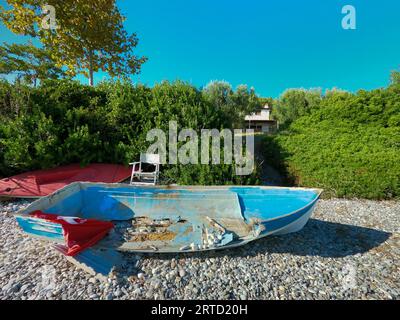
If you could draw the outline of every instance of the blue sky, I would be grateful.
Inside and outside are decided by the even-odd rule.
[[[390,71],[400,67],[400,1],[396,0],[262,0],[204,0],[200,1],[188,0],[124,0],[117,3],[127,18],[126,25],[127,30],[138,34],[140,42],[137,52],[148,57],[149,61],[144,66],[141,74],[132,79],[150,85],[165,80],[182,79],[200,87],[212,80],[226,80],[234,86],[244,83],[254,87],[260,95],[276,97],[287,88],[301,87],[308,88],[314,87],[329,88],[336,87],[347,90],[371,89],[388,85]],[[353,5],[357,11],[357,30],[344,30],[341,25],[343,5]],[[22,37],[13,35],[1,24],[0,29],[2,41],[15,42],[25,41]],[[99,72],[96,76],[96,82],[107,76]]]

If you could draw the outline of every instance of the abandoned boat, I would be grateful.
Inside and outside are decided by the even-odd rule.
[[[16,214],[17,221],[22,229],[30,235],[44,239],[59,245],[66,244],[66,221],[76,227],[78,221],[98,221],[112,224],[109,233],[94,247],[124,251],[162,253],[191,252],[222,249],[240,246],[257,239],[271,235],[281,235],[299,231],[304,227],[310,218],[322,191],[317,189],[262,187],[176,187],[133,186],[122,184],[105,184],[77,182],[69,185],[49,196],[40,199]],[[62,220],[65,224],[56,223],[55,219]],[[78,230],[81,237],[82,230]],[[47,216],[54,217],[48,220]]]

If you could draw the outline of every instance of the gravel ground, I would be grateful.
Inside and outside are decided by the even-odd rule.
[[[266,238],[237,249],[204,254],[167,256],[125,254],[126,267],[107,281],[101,281],[77,268],[58,253],[39,241],[29,238],[21,232],[10,213],[26,206],[29,202],[0,203],[0,299],[237,299],[400,299],[400,202],[381,202],[350,200],[321,200],[312,220],[299,234]]]

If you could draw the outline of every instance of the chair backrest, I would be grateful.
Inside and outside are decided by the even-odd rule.
[[[160,155],[158,154],[150,154],[142,153],[140,156],[140,162],[144,163],[155,164],[160,164]]]

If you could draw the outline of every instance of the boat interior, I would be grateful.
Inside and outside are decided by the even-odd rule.
[[[319,198],[319,190],[261,187],[154,187],[82,183],[75,183],[48,198],[39,199],[29,210],[40,210],[46,213],[64,216],[115,222],[115,230],[108,240],[118,242],[121,250],[134,251],[164,251],[169,252],[206,250],[225,246],[239,240],[253,239],[259,235],[257,229],[259,222],[279,219],[300,210]]]

